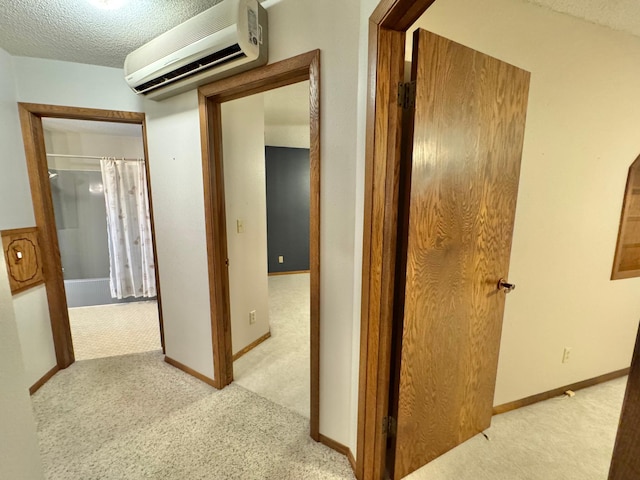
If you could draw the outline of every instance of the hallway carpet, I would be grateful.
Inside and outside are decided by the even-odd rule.
[[[77,362],[67,369],[59,372],[32,397],[46,476],[50,480],[151,480],[312,479],[324,480],[353,478],[347,458],[308,438],[308,420],[286,408],[277,405],[234,384],[220,392],[164,362],[161,353],[153,352]]]
[[[276,403],[291,409],[306,418],[310,416],[310,273],[293,274],[270,276],[268,280],[269,288],[269,317],[271,337],[235,361],[233,365],[235,383]]]
[[[83,360],[151,351],[161,349],[159,326],[158,303],[154,300],[137,302],[69,308],[69,318],[71,327],[74,350],[76,360]]]
[[[492,426],[486,431],[489,441],[479,434],[457,448],[445,454],[406,478],[410,480],[607,480],[627,379],[623,377],[589,388],[578,390],[573,398],[559,397],[493,417]]]

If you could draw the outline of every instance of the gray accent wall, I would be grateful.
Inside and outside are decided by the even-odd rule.
[[[266,146],[265,151],[266,175],[268,269],[269,273],[309,270],[310,176],[309,149]],[[278,263],[279,255],[283,257],[284,263]]]

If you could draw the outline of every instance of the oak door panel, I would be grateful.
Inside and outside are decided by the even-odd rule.
[[[429,32],[418,30],[414,36],[413,73],[416,89],[410,190],[403,327],[401,350],[394,478],[401,478],[490,426],[505,296],[497,287],[499,279],[508,275],[508,271],[528,97],[529,73]]]

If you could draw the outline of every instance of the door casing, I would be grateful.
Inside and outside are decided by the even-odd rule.
[[[53,340],[58,368],[63,369],[71,365],[75,360],[70,326],[53,204],[49,179],[42,118],[58,118],[134,124],[141,125],[148,189],[154,260],[156,268],[156,285],[161,342],[163,354],[165,350],[160,285],[158,266],[147,146],[145,113],[25,103],[18,104],[33,206],[36,225],[39,231],[45,275],[45,281]]]
[[[398,237],[397,230],[401,183],[400,176],[402,125],[403,110],[397,103],[398,85],[404,81],[404,59],[406,31],[436,0],[381,0],[369,20],[367,116],[365,152],[365,184],[361,316],[356,475],[358,479],[380,479],[384,476],[386,453],[386,438],[383,421],[389,410],[389,397],[393,314],[396,279]]]
[[[309,100],[310,122],[310,355],[311,368],[310,373],[310,436],[317,441],[323,441],[323,436],[319,432],[320,395],[319,391],[320,335],[320,50],[310,52],[230,77],[199,88],[199,105],[202,149],[205,213],[211,310],[211,326],[214,357],[214,385],[218,388],[223,388],[233,381],[233,357],[232,353],[226,224],[223,165],[221,104],[225,102],[308,80],[310,91]]]

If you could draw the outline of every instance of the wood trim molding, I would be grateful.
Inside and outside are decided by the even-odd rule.
[[[400,196],[401,140],[402,110],[396,105],[397,87],[404,79],[405,32],[436,0],[381,0],[369,20],[369,31],[367,114],[365,152],[365,197],[364,210],[360,356],[356,478],[378,480],[384,477],[386,457],[386,442],[381,430],[383,418],[388,414],[392,332],[396,275],[397,226]]]
[[[265,341],[271,337],[271,333],[269,330],[268,332],[233,355],[233,360],[234,362],[250,351],[252,350]]]
[[[316,50],[295,58],[299,70],[308,61],[306,76],[309,81],[310,145],[309,155],[310,161],[310,236],[309,253],[310,275],[310,410],[310,437],[317,441],[320,435],[320,334],[321,256],[320,252],[321,224],[321,135],[321,86],[320,51]],[[293,79],[296,67],[292,65],[292,77]]]
[[[227,265],[226,223],[223,163],[221,103],[307,80],[310,87],[309,103],[310,115],[310,317],[311,380],[310,435],[314,440],[319,441],[320,389],[319,367],[320,363],[320,166],[320,50],[315,50],[282,61],[233,76],[199,88],[199,103],[205,212],[211,315],[211,325],[216,387],[221,389],[233,381],[233,359],[231,337],[229,288]]]
[[[318,440],[321,443],[326,447],[328,447],[332,450],[334,450],[340,454],[345,456],[349,462],[349,465],[351,465],[351,469],[355,472],[356,468],[356,461],[350,448],[343,444],[334,440],[333,438],[330,438],[325,435],[320,434]]]
[[[497,415],[553,398],[560,396],[568,390],[575,391],[603,383],[629,374],[629,368],[625,368],[589,379],[547,391],[518,400],[493,407],[493,414]]]
[[[147,133],[146,120],[143,114],[142,124],[141,122],[142,129],[143,151],[145,160],[145,171],[147,180],[148,202],[150,218],[150,223],[152,235],[154,269],[155,273],[156,293],[156,297],[158,313],[160,338],[161,341],[162,353],[166,353],[165,343],[164,326],[162,307],[160,276],[156,243],[156,235],[154,211],[149,158],[148,152]]]
[[[33,206],[36,225],[40,233],[40,240],[51,327],[57,363],[58,368],[66,368],[75,361],[72,343],[62,269],[58,243],[51,191],[48,178],[46,154],[41,116],[40,111],[45,110],[42,105],[24,104],[18,104]]]
[[[320,434],[319,437],[319,442],[337,452],[347,457],[347,459],[354,473],[356,469],[356,461],[354,456],[350,448],[324,435]]]
[[[337,452],[343,455],[348,457],[350,453],[350,449],[346,446],[320,433],[319,438],[319,442]]]
[[[226,235],[226,214],[224,206],[224,179],[221,162],[213,159],[222,159],[221,105],[208,98],[199,90],[199,108],[201,135],[203,182],[205,209],[205,221],[210,298],[211,324],[214,371],[217,388],[222,389],[233,380],[232,371],[232,354],[228,273],[226,265],[227,254]]]
[[[309,80],[309,70],[314,61],[319,60],[320,50],[314,50],[300,55],[255,69],[205,85],[199,88],[199,93],[205,97],[220,103],[266,91],[303,81]]]
[[[350,448],[347,454],[347,458],[354,473],[355,473],[356,469],[356,461],[354,456]]]
[[[58,368],[65,369],[75,361],[72,342],[57,233],[49,179],[42,121],[43,117],[101,121],[142,125],[149,193],[151,197],[151,187],[147,151],[145,117],[145,113],[27,103],[17,103],[19,112],[36,225],[40,234],[40,243],[53,339]],[[157,258],[156,241],[153,219],[152,201],[149,197],[154,257],[156,264],[156,286],[158,293],[157,297],[160,322],[162,322],[162,314]],[[161,339],[164,351],[164,333],[162,323],[160,323]]]
[[[372,21],[384,28],[390,29],[401,32],[406,32],[417,20],[436,0],[381,0],[378,6],[371,17]]]
[[[377,60],[372,65],[375,89],[369,96],[369,114],[378,119],[371,126],[368,121],[365,184],[365,217],[363,263],[363,295],[362,300],[360,386],[358,433],[358,467],[356,471],[357,478],[378,479],[384,476],[386,438],[382,433],[382,419],[388,414],[388,408],[395,281],[400,162],[401,111],[396,102],[398,84],[404,78],[404,33],[390,30],[381,30],[370,40],[375,46],[375,51],[369,55]]]
[[[37,232],[37,227],[22,227],[24,228],[20,228],[4,230],[0,231],[0,234],[5,235],[17,235],[21,234]]]
[[[32,385],[29,389],[30,396],[36,392],[61,369],[56,365],[51,369],[41,378]]]
[[[276,272],[272,272],[268,273],[268,276],[277,276],[295,274],[310,273],[310,270],[299,270],[295,271],[290,271]]]
[[[39,117],[46,117],[85,120],[103,121],[120,123],[141,124],[144,122],[145,114],[140,112],[136,112],[109,110],[78,107],[74,107],[54,105],[29,103],[19,102],[19,106],[29,112]]]
[[[164,361],[168,364],[190,375],[215,388],[217,387],[215,380],[208,377],[187,366],[182,363],[175,360],[165,355]]]

